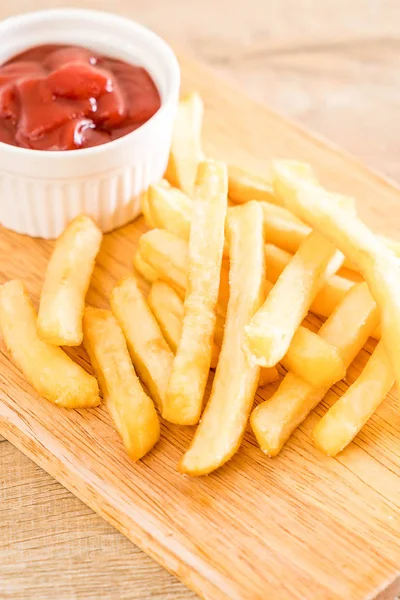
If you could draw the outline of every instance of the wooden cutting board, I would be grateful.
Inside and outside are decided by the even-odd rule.
[[[326,458],[314,449],[310,436],[314,424],[330,404],[360,372],[373,346],[362,352],[349,371],[347,382],[340,382],[291,439],[279,457],[270,460],[261,453],[249,429],[239,452],[227,465],[211,476],[194,480],[178,474],[175,467],[193,435],[193,429],[163,424],[162,437],[155,449],[137,465],[128,459],[104,407],[88,411],[68,411],[55,407],[39,398],[8,359],[1,341],[0,352],[0,432],[50,474],[203,597],[215,600],[364,600],[375,597],[391,599],[400,589],[400,407],[396,395],[390,395],[351,446],[336,459]],[[206,154],[241,165],[257,173],[266,174],[271,157],[309,160],[329,188],[356,196],[362,216],[377,231],[400,237],[400,190],[344,154],[245,97],[196,64],[182,58],[184,90],[198,89],[206,102],[204,141]],[[132,270],[132,258],[140,235],[146,228],[142,219],[105,237],[87,302],[100,307],[107,306],[109,293],[115,281]],[[15,277],[23,278],[37,303],[46,265],[53,243],[31,239],[0,229],[0,283]],[[71,349],[67,352],[90,370],[86,356],[81,349]],[[269,397],[273,389],[259,390],[257,401]]]

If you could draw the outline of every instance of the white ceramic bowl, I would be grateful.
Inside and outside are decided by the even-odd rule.
[[[158,112],[145,124],[133,132],[119,139],[97,147],[68,151],[40,151],[11,146],[0,142],[0,223],[6,228],[36,237],[55,238],[60,234],[70,220],[80,213],[85,213],[93,217],[103,231],[109,231],[127,223],[140,214],[140,195],[148,186],[161,178],[166,168],[171,141],[173,121],[179,97],[180,74],[178,62],[171,48],[156,34],[130,20],[112,14],[89,10],[69,9],[59,9],[30,13],[8,19],[0,23],[0,64],[22,51],[34,46],[49,43],[81,45],[110,56],[143,66],[148,70],[160,92],[162,105]]]

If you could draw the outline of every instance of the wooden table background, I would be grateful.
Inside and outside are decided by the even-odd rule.
[[[73,2],[66,0],[14,0],[0,5],[0,18],[29,10],[62,6],[72,6],[113,10],[148,25],[180,48],[206,63],[243,88],[255,99],[267,103],[278,111],[327,136],[368,164],[400,181],[400,0],[213,0],[84,0]],[[120,600],[187,600],[197,597],[121,535],[6,441],[0,438],[0,598],[55,600],[95,599]]]

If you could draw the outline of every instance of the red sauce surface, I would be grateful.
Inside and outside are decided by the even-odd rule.
[[[28,50],[12,58],[0,67],[0,141],[11,145],[40,150],[70,150],[96,146],[121,137],[135,130],[151,118],[160,107],[160,95],[148,72],[143,68],[115,59],[100,55],[83,47],[58,45],[42,45]]]

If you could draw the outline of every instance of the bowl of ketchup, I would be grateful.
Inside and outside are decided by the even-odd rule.
[[[81,213],[89,214],[106,233],[137,217],[140,212],[140,197],[150,184],[158,181],[163,175],[168,161],[174,116],[178,104],[180,76],[178,62],[171,48],[154,33],[132,21],[112,14],[89,10],[57,9],[26,14],[5,20],[0,25],[0,223],[9,229],[36,237],[55,238],[75,216]]]

